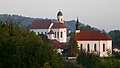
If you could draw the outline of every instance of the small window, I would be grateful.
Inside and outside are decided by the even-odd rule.
[[[63,33],[61,31],[61,39],[63,37]]]
[[[62,18],[61,21],[63,21]]]
[[[57,38],[59,38],[59,32],[57,32]]]
[[[56,31],[55,33],[55,39],[56,37]]]
[[[90,47],[88,43],[87,48],[87,52],[90,52]]]
[[[94,51],[97,51],[97,48],[95,43],[94,46]]]
[[[39,36],[39,31],[38,34]]]
[[[105,44],[103,44],[103,52],[105,52]]]
[[[82,51],[83,47],[82,43],[80,46],[80,50]]]

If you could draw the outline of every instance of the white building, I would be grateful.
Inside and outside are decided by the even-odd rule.
[[[67,38],[66,40],[67,35],[67,31],[66,27],[64,23],[64,20],[63,15],[61,11],[60,10],[57,14],[57,20],[37,20],[33,21],[30,27],[30,30],[35,32],[37,36],[39,34],[44,34],[48,36],[48,39],[50,39],[52,43],[53,43],[56,48],[60,48],[62,44],[66,43]]]
[[[79,50],[85,50],[87,52],[91,53],[92,52],[96,53],[101,57],[106,57],[111,54],[112,54],[112,41],[111,37],[107,35],[107,34],[100,31],[86,30],[80,30],[80,25],[78,20],[77,18],[76,29],[76,37],[78,45]]]
[[[85,50],[85,51],[90,53],[92,52],[96,53],[101,57],[106,57],[110,54],[112,54],[112,39],[105,33],[98,31],[81,30],[80,29],[80,24],[78,19],[77,18],[76,29],[76,37],[78,45],[79,50]],[[60,10],[57,14],[57,20],[37,20],[33,21],[31,27],[30,25],[30,30],[35,32],[37,36],[39,34],[43,34],[47,35],[50,40],[54,46],[54,47],[58,49],[60,54],[61,54],[60,51],[61,45],[67,42],[67,30],[65,26],[64,21],[63,15],[61,11]]]

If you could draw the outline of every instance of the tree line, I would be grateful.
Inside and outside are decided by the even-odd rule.
[[[2,21],[0,25],[0,68],[57,68],[55,67],[59,68],[63,68],[64,66],[64,61],[62,57],[58,54],[57,53],[56,49],[53,46],[49,40],[44,39],[40,36],[39,35],[35,35],[35,33],[30,31],[24,27],[19,25],[16,22],[16,24],[10,20],[6,20],[8,21]]]

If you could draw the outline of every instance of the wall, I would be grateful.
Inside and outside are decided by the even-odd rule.
[[[59,32],[59,37],[57,37],[57,34],[56,34],[56,38],[54,37],[56,40],[59,41],[60,43],[66,43],[67,38],[66,37],[67,37],[67,29],[66,28],[60,28],[60,29],[58,28],[57,29],[52,29],[54,33],[56,32],[56,33]],[[40,35],[42,33],[45,34],[45,32],[48,33],[50,31],[50,29],[32,29],[30,31],[34,31],[36,33],[36,35],[38,35],[38,31]],[[48,34],[46,34],[50,40],[50,36]],[[62,37],[61,37],[61,31],[63,35],[62,35]],[[55,35],[54,36],[55,36]]]
[[[101,41],[97,40],[99,41],[77,41],[79,49],[82,47],[80,47],[82,43],[83,47],[82,49],[86,51],[87,53],[87,46],[89,43],[90,47],[90,52],[94,52],[99,53],[97,54],[101,57],[107,57],[108,55],[108,50],[111,55],[112,53],[112,40],[99,40]],[[103,44],[105,44],[105,51],[103,51]],[[94,50],[94,44],[96,44],[96,49],[97,51]]]
[[[67,29],[65,28],[61,28],[59,29],[52,29],[55,34],[56,31],[56,35],[55,39],[62,43],[66,43],[67,37]],[[57,36],[57,32],[59,32],[59,39]],[[63,35],[62,34],[62,39],[61,36],[61,31]]]

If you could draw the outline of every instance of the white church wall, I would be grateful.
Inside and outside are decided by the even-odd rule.
[[[65,28],[61,28],[57,29],[52,29],[54,33],[55,34],[56,31],[56,36],[56,38],[54,34],[54,40],[55,39],[62,43],[66,43],[67,37],[67,29]],[[47,35],[50,40],[50,36],[47,34],[49,31],[49,29],[32,29],[29,31],[33,31],[37,34],[36,35],[40,34],[44,33],[43,34]],[[62,38],[61,35],[61,31],[62,33]],[[59,31],[59,34],[57,34],[58,33]],[[58,37],[58,35],[59,35],[59,36]]]
[[[62,31],[62,37],[60,37],[60,42],[66,43],[67,37],[66,39],[67,35],[67,29],[66,28],[62,28],[61,30],[60,28],[60,35]]]
[[[56,37],[54,38],[60,42],[62,43],[66,43],[66,40],[67,38],[66,37],[68,36],[66,34],[67,34],[67,31],[66,28],[60,28],[60,29],[52,29],[54,33],[56,34]],[[62,37],[61,37],[61,32],[62,32]],[[59,32],[59,34],[57,34]],[[55,32],[56,32],[56,33]],[[54,35],[55,36],[55,35]],[[59,35],[59,36],[58,36]]]
[[[34,31],[36,34],[37,36],[39,32],[39,34],[40,34],[44,33],[43,34],[47,33],[46,34],[48,33],[48,29],[30,29],[30,31]]]
[[[101,40],[100,43],[100,56],[103,57],[107,57],[109,52],[110,52],[111,55],[112,53],[112,40]],[[103,49],[103,45],[105,45],[105,52]]]
[[[82,49],[86,51],[87,53],[87,47],[88,43],[90,47],[90,52],[94,52],[95,51],[94,48],[95,43],[96,45],[96,52],[99,51],[99,41],[76,41],[78,42],[78,46],[80,50],[82,48],[80,47],[82,43],[83,47]]]
[[[81,43],[83,48],[82,49],[86,51],[87,53],[88,49],[87,51],[88,48],[87,47],[88,43],[89,45],[90,52],[94,52],[99,53],[97,54],[101,56],[99,57],[107,57],[108,55],[108,51],[109,49],[109,53],[112,54],[112,40],[103,40],[99,41],[77,41],[79,49],[81,49],[81,45]],[[105,51],[103,51],[103,44],[105,44]],[[96,43],[96,50],[95,52],[94,46]]]

